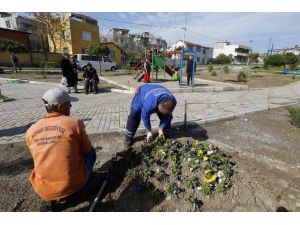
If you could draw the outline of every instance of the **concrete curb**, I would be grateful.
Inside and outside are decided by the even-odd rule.
[[[105,78],[102,76],[100,77],[99,78],[99,79],[104,81],[115,85],[124,89],[128,91],[130,91],[130,93],[134,93],[134,88],[132,88],[132,87],[120,84],[119,83],[107,78]]]
[[[208,81],[208,83],[207,80],[196,79],[204,83],[219,84],[224,85],[222,86],[212,86],[206,87],[182,88],[170,88],[168,89],[174,93],[183,93],[202,92],[214,92],[233,91],[237,91],[248,90],[248,86],[244,85],[225,84],[220,82]],[[134,88],[126,85],[121,84],[108,78],[106,78],[102,76],[103,77],[98,77],[101,79],[106,82],[110,83],[127,90],[130,91],[127,93],[134,93]]]
[[[18,80],[24,83],[33,84],[44,84],[56,86],[59,86],[59,83],[48,82],[34,81],[22,80],[18,79],[6,78],[0,78],[0,80],[11,81],[18,81]],[[103,90],[111,92],[118,93],[130,94],[134,93],[133,91],[120,89],[112,88],[103,88]],[[83,89],[83,86],[79,85],[78,88]],[[105,81],[104,78],[103,80]]]
[[[194,127],[198,125],[202,125],[210,123],[228,120],[241,117],[245,115],[257,112],[268,111],[267,107],[262,109],[254,110],[241,113],[233,114],[217,117],[210,118],[206,119],[202,119],[191,121],[187,121],[186,127],[184,126],[184,122],[176,122],[172,124],[172,128],[178,129],[183,128],[189,128]],[[100,133],[91,133],[87,132],[89,136],[90,135],[112,134],[124,134],[125,130],[125,128],[117,128],[119,129],[104,131]],[[296,103],[291,103],[283,105],[273,106],[272,106],[268,109],[274,109],[286,106],[295,105],[300,103],[300,102],[294,102]],[[20,139],[17,141],[11,142],[7,139],[6,143],[18,143],[23,142],[26,140],[24,139]],[[144,128],[139,128],[137,131],[138,134],[145,132],[147,130]],[[153,130],[156,131],[158,130],[158,126],[153,126]]]
[[[202,125],[210,123],[217,122],[234,119],[237,118],[253,113],[258,112],[268,111],[268,109],[263,108],[265,109],[254,110],[236,114],[232,114],[223,116],[210,118],[202,120],[191,121],[187,121],[186,127],[190,127],[189,128],[199,125]],[[125,128],[123,129],[120,128],[115,130],[102,132],[100,133],[88,133],[89,135],[104,134],[117,134],[121,133],[122,134],[124,133],[126,129]],[[172,128],[179,129],[185,127],[184,124],[184,122],[174,122],[176,123],[172,124]],[[280,108],[280,107],[292,105],[299,104],[299,102],[295,103],[294,103],[283,105],[271,107],[269,108],[272,109]],[[139,128],[136,133],[140,134],[141,133],[146,132],[146,129],[144,128]],[[158,130],[159,127],[158,126],[154,126],[152,127],[154,131]]]

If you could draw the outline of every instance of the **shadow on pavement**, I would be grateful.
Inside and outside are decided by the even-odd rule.
[[[23,126],[17,127],[15,127],[9,128],[0,130],[0,137],[9,136],[14,136],[20,134],[26,133],[27,129],[34,123],[29,123]]]

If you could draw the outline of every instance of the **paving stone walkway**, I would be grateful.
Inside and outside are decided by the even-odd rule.
[[[187,102],[187,120],[191,123],[204,123],[224,119],[231,118],[242,114],[293,103],[300,101],[300,82],[288,86],[276,88],[264,89],[258,89],[247,91],[191,93],[175,93],[178,103],[177,107],[174,111],[174,117],[173,124],[178,125],[183,123],[185,102]],[[17,99],[11,102],[4,102],[0,103],[0,144],[24,141],[26,131],[30,125],[45,115],[45,109],[41,100],[41,97],[46,90],[58,86],[53,84],[15,84],[3,81],[0,81],[0,88],[3,95]],[[71,116],[84,120],[88,134],[93,134],[97,133],[124,130],[131,104],[132,94],[115,93],[109,92],[107,93],[91,94],[87,95],[81,94],[70,94],[79,98],[79,101],[74,103],[71,112]],[[154,114],[151,119],[153,127],[158,126],[158,118]],[[143,127],[141,122],[141,129]]]

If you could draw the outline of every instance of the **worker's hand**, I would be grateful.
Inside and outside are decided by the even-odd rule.
[[[164,134],[163,129],[159,129],[158,132],[158,137],[164,139],[165,139],[165,135]]]
[[[151,131],[150,130],[147,134],[147,141],[148,143],[152,141],[153,139],[153,135]]]

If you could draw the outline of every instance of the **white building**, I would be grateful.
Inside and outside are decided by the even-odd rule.
[[[232,55],[233,59],[237,62],[239,62],[246,63],[248,58],[247,59],[247,55],[250,51],[252,49],[248,46],[237,44],[230,44],[232,43],[225,41],[227,42],[218,42],[214,44],[213,53],[213,58],[215,58],[221,54],[223,54],[227,56]]]
[[[296,56],[300,56],[300,46],[296,45],[295,45],[291,48],[275,49],[274,52],[278,54],[292,53],[296,55]]]
[[[129,30],[125,29],[117,28],[112,28],[109,32],[107,36],[107,41],[109,42],[113,42],[122,46],[125,44],[127,44],[129,40]]]
[[[31,33],[35,33],[38,29],[42,34],[44,27],[42,24],[31,18],[18,15],[19,14],[1,13],[0,16],[0,27],[3,28],[21,31]]]
[[[34,51],[49,51],[48,41],[48,37],[44,34],[45,26],[41,23],[37,21],[33,18],[21,16],[17,14],[14,14],[1,12],[0,15],[0,28],[2,28],[20,31],[30,33],[29,38],[30,45],[30,49]]]
[[[191,50],[195,49],[196,51],[196,60],[197,64],[207,64],[209,59],[213,57],[213,48],[207,47],[201,45],[186,41],[184,42],[181,40],[178,41],[172,45],[171,46],[168,50],[169,51],[174,51],[178,49],[183,47],[187,50]]]
[[[166,49],[167,47],[167,42],[163,39],[160,37],[155,37],[152,33],[148,32],[144,32],[141,34],[131,34],[129,30],[125,29],[116,28],[112,28],[109,32],[107,36],[107,41],[109,42],[113,42],[121,46],[127,45],[127,44],[135,46],[141,48],[151,48]]]

